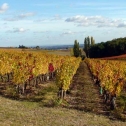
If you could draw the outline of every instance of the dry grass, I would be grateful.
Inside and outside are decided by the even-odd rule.
[[[13,48],[0,48],[0,49],[4,50],[2,49],[6,50],[10,50],[21,51],[36,52],[42,52],[46,53],[59,55],[66,56],[66,55],[71,56],[71,52],[70,49],[57,50],[53,50],[39,49],[27,49]]]
[[[69,57],[71,54],[71,53],[69,49],[65,50],[48,50],[47,53],[52,54],[54,54],[64,56],[68,55]]]
[[[107,118],[103,116],[100,116],[86,112],[82,111],[80,111],[58,107],[40,107],[38,103],[36,102],[32,102],[22,101],[24,102],[19,101],[15,101],[0,97],[0,125],[3,126],[125,126],[125,123],[123,122],[115,121],[111,121]]]

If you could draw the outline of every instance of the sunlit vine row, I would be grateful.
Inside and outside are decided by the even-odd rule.
[[[59,88],[61,91],[65,91],[65,92],[69,89],[72,79],[78,68],[81,61],[81,58],[77,58],[73,57],[73,58],[66,57],[66,59],[61,66],[61,68],[60,66],[57,70],[56,79],[56,83]],[[62,96],[60,97],[65,97],[63,96]],[[61,95],[63,95],[62,93]]]
[[[61,88],[66,91],[69,87],[73,76],[75,74],[81,60],[82,59],[68,56],[63,56],[55,55],[39,52],[20,51],[10,50],[12,51],[4,50],[0,50],[0,75],[1,77],[7,74],[9,75],[11,73],[13,77],[11,77],[13,83],[17,85],[23,85],[28,82],[34,78],[38,76],[43,75],[56,71],[56,83],[59,88]],[[8,77],[8,81],[10,81],[10,77]]]
[[[45,74],[50,72],[49,69],[49,64],[52,63],[54,68],[54,70],[61,66],[61,61],[63,58],[63,56],[51,55],[44,53],[36,53],[17,51],[9,51],[1,50],[0,53],[0,75],[4,75],[8,73],[13,73],[13,83],[18,84],[24,84],[25,81],[29,79],[39,75],[41,74]]]
[[[104,89],[108,91],[112,94],[120,95],[121,90],[122,90],[124,85],[126,81],[126,62],[122,61],[117,61],[107,60],[91,59],[85,59],[85,61],[88,65],[88,66],[90,69],[94,77],[98,79],[100,82],[100,86],[104,88]]]

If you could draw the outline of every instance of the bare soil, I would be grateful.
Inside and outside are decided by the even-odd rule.
[[[95,84],[92,79],[92,76],[85,62],[81,62],[80,66],[77,71],[77,72],[74,77],[73,80],[72,84],[71,85],[71,89],[70,89],[71,91],[67,98],[68,99],[66,99],[69,104],[69,107],[75,109],[85,111],[92,112],[96,114],[100,115],[100,114],[109,116],[109,112],[107,107],[106,109],[106,105],[103,102],[103,98],[100,94],[99,91],[99,87],[95,85]]]

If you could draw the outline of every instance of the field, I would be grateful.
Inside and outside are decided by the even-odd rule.
[[[112,59],[119,60],[119,59],[122,60],[122,59],[126,60],[126,54],[122,54],[124,55],[114,56],[110,57],[100,58],[101,59],[106,59],[107,60],[109,59],[112,60],[110,59],[114,60]]]
[[[84,62],[81,62],[81,63],[77,71],[77,72],[73,78],[71,85],[70,90],[65,100],[59,100],[57,96],[57,92],[58,90],[55,84],[55,79],[45,82],[39,85],[39,88],[32,88],[30,94],[24,97],[24,96],[17,98],[10,97],[12,98],[7,98],[8,96],[1,93],[0,100],[0,125],[3,126],[37,126],[91,126],[125,126],[125,122],[122,121],[118,119],[113,116],[113,112],[109,112],[105,105],[103,103],[103,98],[100,96],[98,87],[94,85],[90,72],[87,66]],[[70,52],[65,50],[60,50],[56,51],[50,51],[46,53],[51,53],[59,55],[70,55]],[[8,86],[4,92],[12,94],[10,86],[9,88]],[[4,87],[0,87],[1,91],[3,91],[2,88]]]
[[[1,49],[10,50],[14,50],[18,51],[16,50],[21,51],[25,51],[38,52],[43,52],[51,54],[62,55],[66,55],[70,56],[71,55],[71,51],[70,50],[72,49],[68,48],[70,49],[57,50],[53,50],[41,49],[31,49],[33,48],[29,49],[25,49],[15,48],[6,48],[2,47],[4,48],[1,47],[0,49],[3,50]]]

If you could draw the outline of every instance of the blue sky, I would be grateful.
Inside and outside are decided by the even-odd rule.
[[[126,0],[61,0],[6,0],[0,0],[0,46],[20,46],[18,45],[33,46],[39,45],[73,44],[76,38],[80,44],[84,44],[84,38],[88,36],[93,36],[96,43],[103,42],[116,38],[121,37],[126,37]]]

